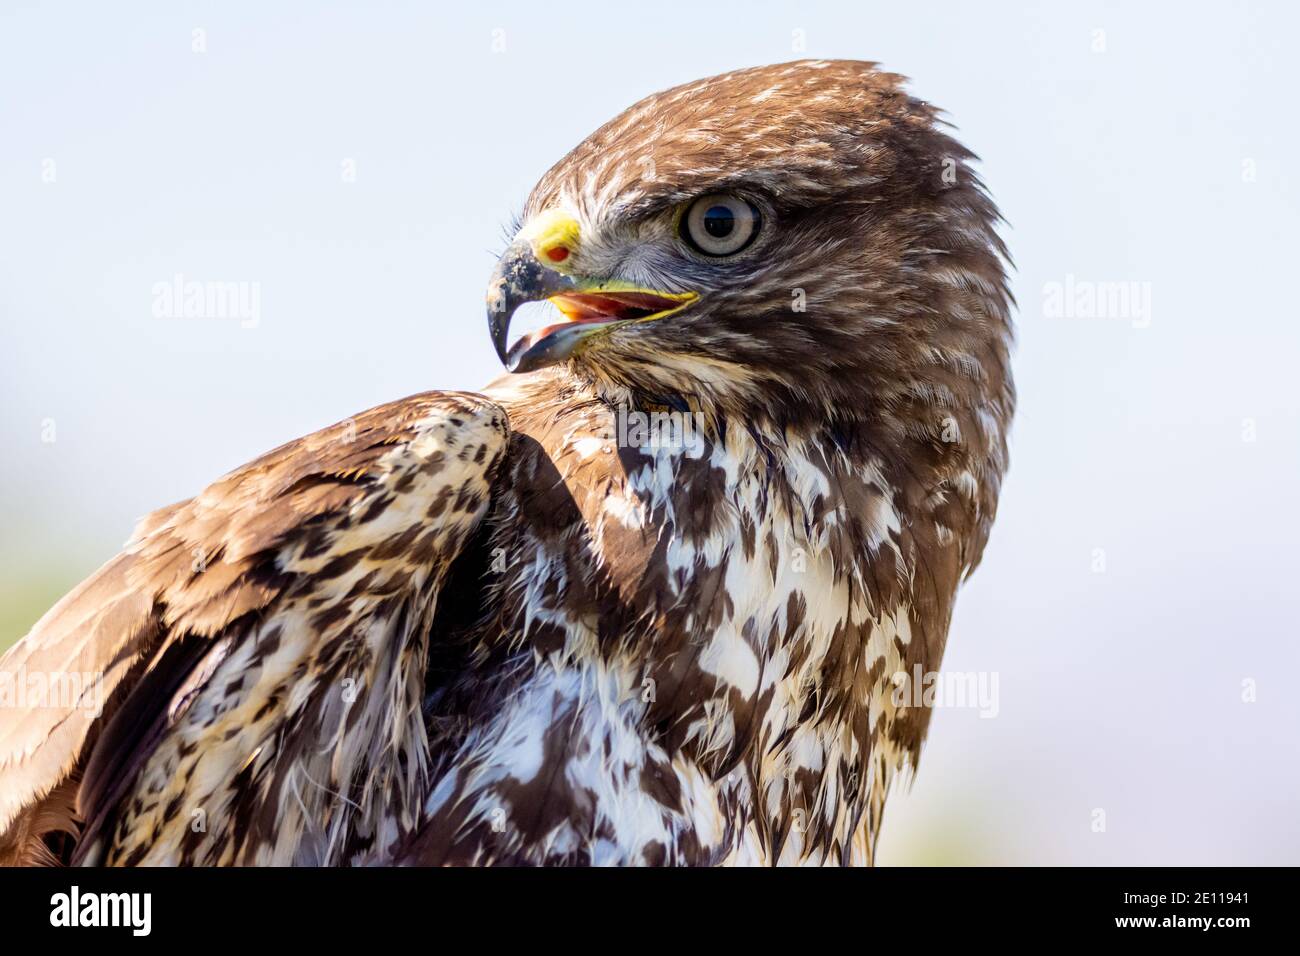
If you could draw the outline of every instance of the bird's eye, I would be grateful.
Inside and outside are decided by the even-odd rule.
[[[702,196],[691,203],[682,219],[681,230],[684,239],[699,252],[716,257],[733,255],[747,247],[758,234],[761,223],[760,213],[752,204],[736,196],[720,194]]]

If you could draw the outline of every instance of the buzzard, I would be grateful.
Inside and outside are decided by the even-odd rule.
[[[900,77],[856,61],[804,61],[732,72],[651,95],[596,131],[541,178],[487,288],[489,333],[509,372],[479,393],[429,392],[384,405],[276,449],[141,522],[123,551],[49,611],[0,662],[10,689],[91,674],[77,693],[0,711],[0,858],[10,862],[129,864],[869,864],[892,777],[916,764],[930,713],[899,685],[940,665],[957,586],[979,562],[996,510],[1012,407],[1010,302],[996,208],[934,107],[907,94]],[[511,319],[523,303],[553,304],[553,323],[511,341]]]

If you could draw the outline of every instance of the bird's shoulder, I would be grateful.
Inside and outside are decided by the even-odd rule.
[[[150,722],[170,707],[169,700],[140,701],[137,689],[182,686],[189,675],[180,672],[165,680],[152,673],[160,667],[193,665],[200,655],[168,653],[180,640],[216,643],[245,619],[273,617],[286,601],[328,603],[343,588],[352,607],[400,595],[404,582],[439,580],[487,509],[511,429],[501,406],[473,392],[425,392],[381,405],[284,444],[217,479],[192,498],[155,511],[140,521],[123,551],[59,602],[0,661],[0,676],[11,688],[28,687],[37,674],[44,699],[0,712],[0,858],[22,859],[42,830],[73,829],[67,818],[87,801],[67,792],[110,720],[128,704]]]
[[[270,582],[241,574],[274,554],[274,572],[328,576],[339,567],[330,563],[344,554],[415,561],[430,557],[428,549],[450,528],[478,520],[509,439],[507,412],[483,396],[462,392],[429,392],[381,405],[280,446],[220,478],[191,499],[153,513],[141,521],[127,546],[142,562],[132,576],[143,585],[148,575],[166,607],[167,624],[211,635],[243,608],[252,609],[269,597],[261,591]],[[232,586],[249,593],[233,594]],[[195,567],[203,574],[184,573]]]

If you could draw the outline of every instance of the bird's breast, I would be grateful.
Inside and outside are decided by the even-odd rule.
[[[674,424],[679,441],[665,441],[651,424],[591,409],[554,418],[517,453],[499,536],[501,614],[488,638],[522,648],[500,693],[503,705],[483,714],[451,756],[426,808],[443,837],[426,842],[424,860],[495,860],[663,862],[757,861],[765,853],[814,854],[845,846],[870,783],[871,691],[908,634],[862,584],[864,562],[873,553],[894,548],[898,520],[887,488],[870,464],[831,463],[821,448],[785,447],[778,461],[746,431],[730,429],[721,437]],[[796,819],[809,814],[807,836],[773,835],[774,819]],[[860,515],[848,516],[841,487],[856,480]],[[814,700],[827,709],[809,716]]]

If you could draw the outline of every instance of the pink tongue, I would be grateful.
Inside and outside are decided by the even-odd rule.
[[[662,311],[672,306],[672,301],[647,293],[630,293],[587,293],[565,297],[566,310],[571,313],[571,321],[585,321],[609,319],[624,317],[631,310],[637,310],[648,313]]]
[[[662,311],[668,308],[673,304],[672,300],[648,293],[617,293],[606,296],[625,307],[645,310],[651,312]]]
[[[620,311],[619,303],[616,299],[607,296],[589,295],[584,295],[580,298],[570,298],[565,301],[572,313],[570,317],[574,321],[584,321],[617,317]]]

